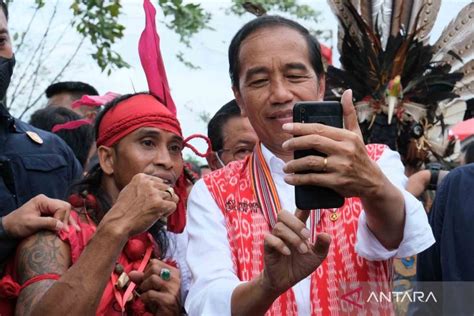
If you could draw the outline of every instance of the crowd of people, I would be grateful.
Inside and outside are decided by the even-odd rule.
[[[282,17],[269,15],[256,18],[242,26],[232,39],[228,52],[230,77],[235,98],[217,111],[208,124],[209,149],[205,156],[208,166],[193,166],[183,160],[182,151],[189,143],[182,133],[175,106],[170,98],[165,72],[159,71],[165,92],[111,93],[101,96],[91,85],[75,81],[54,83],[46,89],[47,106],[32,114],[29,124],[11,116],[3,102],[0,106],[0,315],[313,315],[394,314],[393,301],[350,299],[350,293],[392,293],[393,259],[418,256],[416,290],[435,291],[435,303],[413,302],[408,312],[414,315],[439,312],[472,315],[471,291],[460,293],[453,288],[427,288],[425,281],[474,281],[472,192],[474,175],[473,142],[464,144],[462,166],[447,173],[435,167],[420,171],[408,179],[399,154],[383,144],[365,144],[350,89],[341,95],[344,129],[313,123],[293,123],[293,108],[297,101],[322,101],[327,88],[319,41],[299,23]],[[297,185],[330,187],[345,198],[341,208],[308,211],[297,209],[294,190]],[[15,63],[8,27],[8,11],[4,1],[0,1],[0,34],[4,38],[0,50],[0,100],[4,100]],[[426,210],[420,198],[425,191],[438,189],[432,207]],[[325,157],[311,155],[295,160],[293,151],[310,149],[325,153]]]

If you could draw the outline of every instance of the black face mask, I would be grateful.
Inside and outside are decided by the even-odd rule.
[[[9,86],[15,63],[15,59],[13,55],[12,58],[8,58],[0,57],[0,101],[1,101],[5,98],[7,90]]]

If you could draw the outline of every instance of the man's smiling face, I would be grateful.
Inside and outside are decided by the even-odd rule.
[[[282,124],[292,121],[292,111],[295,103],[299,101],[311,101],[322,100],[324,93],[324,77],[318,78],[311,64],[306,40],[300,33],[290,28],[281,26],[261,29],[249,35],[241,44],[239,55],[239,86],[234,88],[234,93],[243,115],[248,117],[260,140],[271,150],[275,153],[281,151],[281,144],[291,136],[282,130]]]

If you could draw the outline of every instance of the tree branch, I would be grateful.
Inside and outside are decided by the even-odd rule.
[[[85,38],[85,36],[84,36],[79,43],[76,48],[73,54],[54,78],[51,82],[52,83],[53,83],[60,79],[65,70],[68,68],[82,46],[84,42]],[[44,92],[42,91],[35,99],[31,104],[27,105],[21,114],[20,113],[19,119],[21,119],[25,113],[26,113],[38,103],[42,96],[43,96]]]
[[[35,18],[37,14],[37,13],[42,7],[41,3],[38,3],[32,16],[27,26],[26,30],[22,33],[20,41],[20,43],[16,45],[16,54],[19,54],[23,45],[25,38],[28,33]]]
[[[42,52],[44,52],[44,49],[51,26],[57,12],[57,7],[60,0],[57,0],[53,9],[53,11],[47,25],[46,29],[28,64],[24,69],[24,71],[21,76],[11,96],[11,101],[8,108],[12,107],[19,93],[24,90],[31,81],[35,73],[33,72],[29,77],[25,84],[20,88],[22,82],[25,77],[30,66],[32,65],[37,53],[40,52],[40,57],[42,56]],[[38,64],[36,68],[39,69],[45,61],[38,57]],[[32,90],[35,86],[33,85]]]

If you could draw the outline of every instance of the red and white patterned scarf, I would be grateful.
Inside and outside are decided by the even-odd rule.
[[[365,302],[369,291],[388,293],[390,288],[391,276],[391,261],[369,261],[359,256],[355,251],[356,236],[359,216],[362,210],[362,204],[359,198],[347,198],[344,205],[336,211],[340,214],[339,219],[332,221],[328,210],[320,210],[319,217],[314,210],[310,218],[313,241],[317,231],[329,233],[333,239],[327,258],[317,270],[311,274],[311,315],[329,315],[356,314],[389,315],[393,313],[391,302]],[[281,208],[278,195],[267,164],[260,151],[260,145],[257,145],[253,155],[242,161],[231,163],[227,167],[212,173],[203,179],[225,218],[229,243],[231,247],[234,270],[241,281],[249,281],[258,276],[263,270],[263,250],[264,234],[270,230],[276,219],[276,212]],[[297,315],[297,307],[293,290],[290,289],[276,300],[266,315]],[[383,145],[366,145],[367,152],[372,160],[377,161],[387,147]]]

